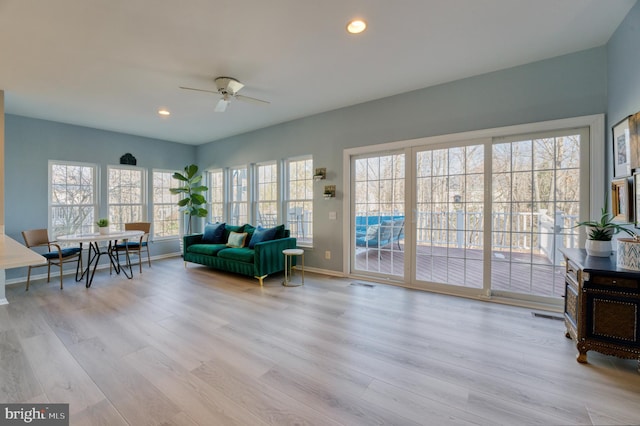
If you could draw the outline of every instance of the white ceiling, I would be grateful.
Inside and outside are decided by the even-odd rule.
[[[6,113],[21,115],[191,144],[199,144],[310,115],[471,76],[604,45],[636,0],[217,0],[0,0],[0,89],[5,90]],[[178,89],[179,85],[215,90],[213,77],[234,76],[246,85],[241,94],[271,101],[269,107],[234,101],[223,114],[213,112],[218,95]],[[358,16],[368,21],[369,29],[358,37],[346,34],[345,27],[348,19]],[[167,107],[173,114],[164,120],[157,115],[158,107]]]

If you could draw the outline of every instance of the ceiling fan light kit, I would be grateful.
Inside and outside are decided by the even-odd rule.
[[[217,91],[179,86],[181,89],[198,91],[217,94],[222,96],[214,109],[215,112],[224,112],[231,101],[231,99],[236,99],[238,100],[252,103],[265,105],[270,103],[270,102],[263,100],[237,94],[245,85],[233,77],[218,77],[214,79],[216,85]]]

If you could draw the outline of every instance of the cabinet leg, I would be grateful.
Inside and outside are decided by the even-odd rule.
[[[576,359],[577,359],[577,362],[582,363],[587,363],[587,350],[582,345],[578,344],[577,347],[579,353]]]
[[[565,332],[565,337],[569,339],[571,339],[571,336],[568,330]]]

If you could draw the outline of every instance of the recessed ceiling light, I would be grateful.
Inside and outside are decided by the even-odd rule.
[[[351,34],[357,34],[361,33],[366,29],[367,25],[365,21],[361,19],[352,19],[347,25],[347,31]]]
[[[170,115],[171,114],[169,110],[165,108],[161,108],[158,110],[158,114],[165,117]]]

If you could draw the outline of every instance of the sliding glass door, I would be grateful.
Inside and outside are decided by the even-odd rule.
[[[434,149],[420,148],[415,151],[415,210],[414,221],[416,237],[414,247],[415,277],[417,281],[483,289],[484,253],[485,182],[485,146],[481,144]]]
[[[377,276],[390,276],[396,279],[403,277],[405,256],[404,250],[405,208],[405,153],[399,152],[352,159],[353,203],[353,244],[351,252],[353,269],[357,272]]]
[[[426,145],[405,146],[397,151],[364,154],[351,157],[351,198],[350,273],[359,276],[379,278],[418,288],[475,296],[500,296],[540,302],[559,301],[563,294],[564,266],[560,248],[578,246],[578,229],[573,227],[582,213],[589,210],[589,185],[587,169],[589,158],[589,127],[575,129],[539,132],[531,134]]]
[[[581,208],[587,208],[588,199],[580,199],[581,190],[586,184],[580,165],[584,150],[583,145],[589,134],[585,129],[506,138],[495,141],[492,150],[492,182],[491,265],[491,289],[494,294],[507,292],[516,294],[546,297],[561,297],[564,293],[564,274],[563,257],[559,250],[564,247],[578,247],[578,232],[574,226],[578,220]]]

